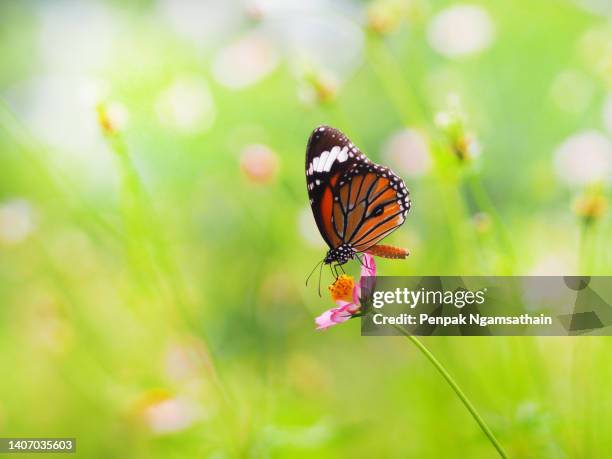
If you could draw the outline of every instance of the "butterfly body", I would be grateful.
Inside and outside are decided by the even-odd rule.
[[[402,179],[386,167],[372,163],[340,130],[327,126],[320,126],[313,131],[308,142],[306,157],[306,174],[308,195],[317,226],[323,238],[330,248],[323,262],[329,264],[335,263],[341,265],[356,257],[360,253],[368,251],[403,223],[411,205],[408,191]]]
[[[341,265],[344,264],[354,258],[355,258],[357,252],[348,244],[342,244],[340,247],[334,248],[329,249],[325,257],[324,262],[326,264],[331,264],[335,262]]]

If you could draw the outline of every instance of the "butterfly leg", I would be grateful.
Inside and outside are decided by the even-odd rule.
[[[363,255],[360,254],[356,254],[355,257],[359,262],[362,267],[364,266]]]
[[[332,268],[332,272],[334,276],[335,279],[338,279],[339,275],[339,268],[342,269],[341,265],[338,263],[334,264],[329,266],[333,267]]]

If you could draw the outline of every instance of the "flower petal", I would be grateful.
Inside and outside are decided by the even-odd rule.
[[[316,318],[315,317],[315,322],[317,325],[317,330],[321,330],[326,329],[337,324],[339,322],[334,322],[332,319],[332,313],[333,309],[331,310],[326,311]]]
[[[332,312],[336,312],[340,313],[343,312],[347,312],[351,314],[353,314],[359,311],[360,307],[360,306],[359,302],[351,302],[341,301],[341,300],[337,302],[338,306],[338,307],[331,310]]]
[[[372,255],[368,253],[364,253],[363,263],[361,269],[361,277],[376,277],[376,264]]]
[[[353,289],[353,303],[358,305],[360,304],[361,292],[361,286],[355,285]]]
[[[360,308],[359,303],[347,302],[339,299],[337,302],[338,307],[326,311],[315,319],[315,323],[318,325],[316,330],[326,329],[330,327],[344,322],[351,318],[355,314],[359,312]]]
[[[352,315],[352,314],[349,310],[345,309],[336,308],[331,311],[331,320],[336,324],[342,323],[350,319]]]

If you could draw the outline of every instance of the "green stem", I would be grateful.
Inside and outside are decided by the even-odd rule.
[[[496,231],[496,233],[501,249],[505,251],[512,264],[514,265],[516,258],[511,240],[501,219],[495,207],[480,178],[479,174],[474,171],[469,171],[468,176],[468,185],[480,210],[481,210],[489,214],[493,221]]]
[[[416,336],[406,333],[401,327],[397,326],[395,327],[413,343],[437,369],[451,387],[456,394],[470,413],[499,454],[501,458],[505,459],[509,458],[506,453],[496,438],[491,430],[477,411],[476,409],[452,377],[444,367]]]
[[[373,63],[372,68],[381,82],[383,89],[387,94],[391,103],[394,104],[404,124],[408,125],[418,121],[422,123],[427,123],[430,117],[427,109],[413,90],[412,85],[408,83],[403,75],[403,71],[401,66],[387,47],[385,42],[379,37],[369,37],[367,42],[368,48],[368,52],[370,59]]]
[[[592,236],[593,230],[591,221],[583,220],[580,226],[580,235],[578,253],[578,275],[592,275],[591,263],[593,256],[593,238]]]

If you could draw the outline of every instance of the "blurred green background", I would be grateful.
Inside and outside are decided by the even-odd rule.
[[[0,2],[0,431],[3,436],[77,436],[79,457],[181,458],[372,457],[494,457],[494,450],[431,364],[404,338],[361,338],[357,319],[325,332],[315,332],[313,318],[333,305],[327,294],[317,296],[316,280],[305,288],[305,276],[326,251],[309,212],[304,173],[305,140],[316,125],[330,124],[344,131],[372,160],[389,165],[406,180],[414,205],[406,223],[387,240],[412,251],[407,261],[379,260],[379,275],[508,275],[609,274],[611,223],[605,212],[612,167],[612,8],[607,0],[477,1],[468,4],[445,1],[156,1],[46,1]],[[513,458],[604,458],[612,449],[611,341],[607,338],[492,338],[432,337],[423,340],[459,381]],[[323,289],[332,279],[324,270]]]

